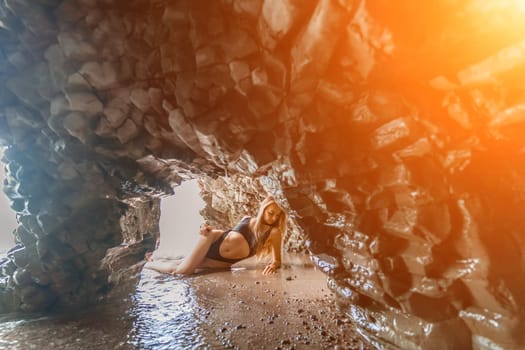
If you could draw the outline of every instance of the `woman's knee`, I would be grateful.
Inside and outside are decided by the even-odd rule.
[[[211,245],[216,239],[217,238],[210,236],[212,235],[208,236],[202,236],[201,234],[200,238],[200,242],[206,243]]]

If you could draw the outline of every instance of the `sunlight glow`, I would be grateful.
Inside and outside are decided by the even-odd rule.
[[[160,245],[158,250],[155,255],[159,257],[173,258],[186,255],[196,243],[199,236],[198,231],[203,219],[199,212],[205,205],[199,194],[198,180],[190,180],[182,183],[179,187],[175,188],[175,192],[173,196],[161,199],[161,215],[159,224],[160,234]]]

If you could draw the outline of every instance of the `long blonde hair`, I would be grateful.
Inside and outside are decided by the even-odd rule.
[[[263,219],[265,210],[271,205],[274,204],[277,206],[280,212],[278,221],[272,226],[277,228],[281,234],[281,238],[286,233],[287,227],[287,214],[281,205],[277,202],[273,196],[267,196],[261,203],[257,214],[254,226],[254,232],[256,239],[257,243],[256,247],[256,255],[267,255],[270,251],[269,241],[267,235],[265,235],[266,231],[263,230]]]

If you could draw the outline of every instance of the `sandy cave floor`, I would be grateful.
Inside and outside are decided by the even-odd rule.
[[[326,285],[326,276],[314,268],[306,257],[289,255],[284,257],[283,268],[273,275],[264,277],[261,273],[262,267],[248,260],[230,270],[201,273],[188,277],[176,277],[149,270],[142,271],[138,285],[117,290],[102,304],[92,309],[67,315],[39,316],[10,315],[0,318],[0,349],[225,349],[374,349],[370,344],[359,335],[346,317],[336,309],[334,297]]]

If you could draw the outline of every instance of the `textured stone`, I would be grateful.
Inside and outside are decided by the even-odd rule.
[[[229,63],[230,72],[232,78],[235,83],[238,83],[243,79],[250,77],[251,73],[250,67],[249,67],[248,63],[241,61],[233,61]]]
[[[195,53],[195,58],[197,69],[201,69],[208,66],[218,63],[218,58],[216,53],[216,49],[213,47],[207,46],[209,47],[205,47],[198,49]]]
[[[489,126],[494,127],[500,127],[507,126],[515,124],[523,123],[525,120],[525,104],[518,104],[520,105],[513,106],[504,110],[499,113],[490,121]]]
[[[15,246],[13,250],[13,247],[7,254],[18,268],[24,268],[29,263],[30,259],[29,255],[28,254],[28,249],[25,248],[27,247],[21,246]]]
[[[106,137],[105,138],[114,136],[114,130],[112,127],[110,122],[105,117],[101,117],[98,122],[97,126],[95,130],[95,134],[102,137]]]
[[[461,70],[457,75],[458,79],[462,85],[466,86],[489,83],[492,80],[496,79],[498,75],[503,74],[521,65],[525,62],[525,42],[520,42],[515,45],[504,48],[494,55],[478,63]]]
[[[264,0],[262,8],[262,17],[268,26],[272,36],[279,39],[286,35],[294,24],[296,15],[298,11],[297,4],[292,0],[279,1],[271,0]]]
[[[33,62],[30,57],[23,55],[21,52],[17,51],[18,52],[14,52],[7,57],[6,58],[7,61],[18,70],[23,70],[33,63]]]
[[[252,16],[257,16],[259,13],[261,8],[262,2],[262,0],[233,0],[233,7],[235,11],[239,13],[248,14]]]
[[[175,109],[169,113],[169,123],[171,128],[184,143],[191,149],[197,152],[201,150],[199,143],[194,131],[185,119],[184,115],[180,109]]]
[[[134,88],[131,92],[130,97],[130,101],[139,109],[144,112],[148,112],[151,108],[151,104],[149,95],[147,91],[141,88]]]
[[[68,90],[73,90],[86,91],[91,89],[91,86],[84,76],[79,73],[74,73],[67,77],[66,85]]]
[[[69,104],[64,95],[59,95],[58,96],[54,98],[51,102],[50,107],[50,115],[53,116],[59,116],[69,112]]]
[[[58,19],[65,22],[72,23],[78,22],[82,18],[85,16],[85,12],[84,5],[81,1],[63,1],[55,10],[54,12]]]
[[[376,130],[372,138],[372,146],[377,149],[384,148],[393,144],[399,141],[407,138],[411,133],[409,126],[406,120],[402,119],[397,119],[382,126]]]
[[[121,109],[122,108],[114,107],[106,107],[103,112],[107,120],[111,126],[111,127],[116,128],[120,127],[127,118],[126,111]]]
[[[0,310],[44,310],[52,303],[68,307],[98,299],[100,290],[107,290],[108,271],[98,268],[107,251],[121,243],[122,217],[133,227],[126,232],[138,241],[143,230],[126,207],[131,199],[164,196],[185,179],[200,177],[207,203],[206,218],[229,228],[241,215],[255,215],[257,203],[269,192],[279,198],[291,214],[285,247],[306,247],[316,265],[329,276],[329,284],[342,311],[360,328],[394,347],[412,349],[522,348],[524,286],[516,276],[523,276],[524,225],[519,215],[525,203],[523,152],[523,37],[518,8],[475,0],[467,5],[452,1],[418,2],[359,1],[233,0],[203,4],[187,1],[128,4],[82,0],[28,2],[10,0],[0,7],[2,22],[0,64],[0,131],[8,174],[4,189],[22,225],[14,233],[18,244],[2,265]],[[125,280],[125,273],[134,274],[142,248],[135,245],[128,255],[122,247],[110,251],[123,272],[110,281]]]
[[[58,42],[62,50],[65,57],[70,58],[82,60],[88,60],[97,57],[97,51],[95,47],[89,43],[84,41],[83,40],[80,35],[70,32],[62,32],[57,35]]]
[[[69,104],[69,109],[72,111],[76,111],[84,113],[88,118],[91,118],[103,111],[103,106],[100,100],[93,94],[89,92],[71,92],[66,94],[66,98]]]
[[[150,101],[152,107],[155,111],[156,112],[161,115],[165,114],[163,109],[162,106],[164,95],[162,89],[151,87],[148,91],[148,93]]]
[[[24,288],[21,297],[21,303],[22,301],[21,309],[28,312],[34,312],[38,310],[44,310],[48,307],[55,301],[55,297],[49,290],[36,285],[32,285],[27,288]]]
[[[509,340],[513,338],[512,333],[518,329],[519,325],[517,319],[512,317],[504,316],[482,309],[474,307],[469,307],[460,312],[460,316],[465,322],[471,330],[473,334],[473,345],[481,348],[487,343],[491,343],[495,346],[503,348],[511,348],[515,345]]]
[[[404,148],[400,150],[395,152],[395,155],[402,158],[422,157],[429,154],[432,150],[432,146],[426,137],[420,139]]]
[[[29,285],[33,283],[33,281],[31,277],[31,275],[26,269],[22,268],[19,267],[13,274],[13,278],[15,283],[19,286],[21,287]]]
[[[254,39],[245,31],[236,29],[228,32],[220,38],[219,43],[225,57],[226,62],[229,62],[235,59],[242,59],[248,56],[257,52],[258,48],[256,43]]]
[[[123,144],[127,143],[138,135],[140,131],[137,127],[137,125],[132,121],[133,120],[127,119],[122,126],[117,129],[116,134],[120,142]]]
[[[25,108],[21,107],[7,107],[4,111],[8,124],[12,126],[12,127],[17,126],[22,126],[24,125],[29,127],[36,128],[40,126],[41,124],[40,116],[33,112]]]
[[[306,27],[292,49],[291,75],[292,87],[292,91],[302,91],[305,89],[310,89],[314,87],[319,76],[326,68],[336,46],[338,39],[342,32],[342,26],[348,16],[345,11],[341,11],[335,2],[328,0],[323,0],[318,2],[315,10]]]
[[[38,108],[47,102],[41,96],[38,91],[38,67],[33,67],[29,69],[22,72],[21,75],[7,80],[6,83],[6,87],[21,101],[27,105]]]
[[[94,88],[98,90],[105,90],[117,86],[118,80],[118,73],[116,68],[113,63],[107,62],[86,62],[79,70],[79,74],[86,79],[87,82]]]
[[[82,113],[78,112],[74,112],[67,115],[64,119],[63,124],[65,129],[73,136],[85,143],[89,140],[87,140],[89,133],[89,125],[88,121]]]
[[[65,181],[72,180],[79,177],[79,173],[78,172],[75,168],[74,164],[70,162],[62,162],[58,167],[57,171],[60,177]]]

